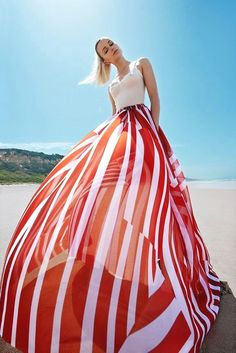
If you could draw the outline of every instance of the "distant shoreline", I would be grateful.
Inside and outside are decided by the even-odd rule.
[[[213,189],[224,189],[235,190],[236,188],[236,179],[216,179],[208,180],[210,179],[205,180],[199,179],[189,179],[191,180],[186,179],[187,185],[191,187],[192,188]],[[9,186],[19,186],[36,185],[40,185],[43,181],[43,180],[40,182],[29,181],[25,182],[20,181],[16,182],[0,182],[0,187]]]

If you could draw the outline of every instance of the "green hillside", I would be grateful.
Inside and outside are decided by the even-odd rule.
[[[41,183],[49,173],[59,162],[64,156],[59,154],[53,154],[49,155],[42,152],[35,152],[26,150],[18,149],[12,149],[0,149],[0,184],[17,183]]]

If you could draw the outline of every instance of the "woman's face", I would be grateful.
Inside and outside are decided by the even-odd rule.
[[[97,46],[97,50],[104,60],[105,63],[113,63],[115,62],[117,57],[121,54],[121,50],[118,45],[119,44],[114,43],[111,39],[107,38],[102,38],[99,42]]]

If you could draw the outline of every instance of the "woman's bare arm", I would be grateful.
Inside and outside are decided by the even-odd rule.
[[[116,111],[116,108],[115,103],[113,97],[112,97],[108,86],[108,92],[109,98],[111,102],[112,106],[112,115],[114,115]]]
[[[151,64],[148,58],[142,58],[138,61],[140,62],[143,75],[144,79],[144,82],[147,89],[151,105],[151,108],[150,108],[152,116],[158,130],[159,125],[160,107],[160,102],[157,85],[153,69]]]

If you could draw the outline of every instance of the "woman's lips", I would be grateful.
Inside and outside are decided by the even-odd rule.
[[[114,55],[118,50],[119,49],[116,49],[113,54]]]

